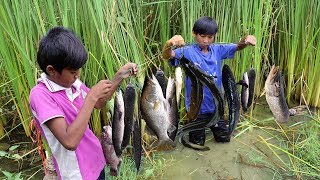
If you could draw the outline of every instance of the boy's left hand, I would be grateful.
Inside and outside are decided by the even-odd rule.
[[[138,73],[138,69],[136,64],[134,63],[128,63],[126,64],[119,69],[119,73],[120,71],[122,75],[122,78],[126,78],[132,75],[136,75]]]
[[[246,45],[250,45],[255,46],[256,44],[256,40],[255,36],[251,35],[248,35],[244,40],[244,41]]]

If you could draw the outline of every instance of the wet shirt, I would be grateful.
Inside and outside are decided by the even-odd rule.
[[[218,87],[221,91],[222,85],[222,74],[221,70],[222,60],[226,59],[233,58],[236,51],[237,44],[211,44],[208,49],[208,53],[206,54],[202,52],[200,47],[196,44],[191,45],[180,48],[174,50],[175,54],[175,58],[170,60],[171,65],[175,66],[179,65],[179,59],[183,56],[193,62],[193,64],[200,68],[209,75],[213,76]],[[203,95],[203,99],[200,110],[199,114],[213,113],[215,109],[213,98],[211,93],[208,88],[204,86],[203,89],[204,94]],[[191,81],[187,76],[185,82],[185,89],[186,87],[185,96],[185,101],[188,112],[189,109],[190,101],[191,85]]]
[[[83,136],[76,150],[72,151],[65,149],[52,133],[45,123],[57,117],[63,117],[69,126],[74,121],[82,106],[85,98],[90,89],[83,84],[79,79],[75,81],[71,88],[62,87],[46,78],[46,75],[43,73],[38,81],[38,84],[31,90],[30,97],[30,106],[37,125],[39,127],[42,134],[48,143],[53,156],[56,171],[60,179],[73,179],[78,180],[82,179],[89,180],[95,180],[99,177],[100,173],[106,164],[101,145],[99,140],[89,128],[88,125]]]

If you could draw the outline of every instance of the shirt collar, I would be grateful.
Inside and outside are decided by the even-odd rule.
[[[203,51],[202,50],[198,44],[196,43],[192,45],[195,46],[193,47],[199,51]],[[211,45],[211,43],[208,47],[208,51],[211,51],[210,47]]]
[[[47,75],[44,73],[43,72],[40,76],[39,80],[38,78],[38,83],[40,82],[44,83],[47,88],[50,92],[65,91],[69,99],[72,101],[80,94],[80,87],[82,83],[78,78],[72,85],[72,87],[76,90],[73,94],[71,86],[70,88],[67,88],[59,85],[47,78]]]

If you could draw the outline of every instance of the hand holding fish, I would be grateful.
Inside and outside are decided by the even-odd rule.
[[[172,37],[172,38],[167,41],[162,50],[162,55],[163,59],[169,59],[170,57],[174,57],[174,53],[171,48],[174,47],[180,47],[185,45],[186,44],[184,40],[181,35],[176,35]]]
[[[136,64],[134,63],[128,63],[126,64],[119,69],[117,74],[120,74],[122,78],[123,79],[127,78],[132,75],[136,75],[138,73],[138,69]]]
[[[100,81],[95,85],[91,88],[87,96],[88,97],[92,97],[90,98],[96,101],[99,99],[106,98],[107,98],[107,96],[111,93],[109,93],[112,86],[112,84],[110,80],[102,80]]]
[[[248,46],[246,45],[250,45],[255,46],[256,44],[256,40],[255,36],[251,35],[249,35],[246,37],[241,39],[237,44],[237,51],[240,50],[244,49],[244,48]]]
[[[246,45],[250,45],[255,46],[256,44],[256,40],[255,36],[251,35],[248,35],[248,36],[240,41],[241,42],[245,44]]]
[[[169,47],[175,46],[176,47],[180,47],[185,45],[185,42],[181,35],[176,35],[174,36],[166,42],[166,45]]]

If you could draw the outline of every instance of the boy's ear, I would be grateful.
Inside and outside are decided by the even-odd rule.
[[[56,72],[56,71],[52,65],[48,65],[46,68],[46,71],[49,76],[53,76]]]
[[[195,37],[196,35],[194,31],[192,31],[192,36]]]

